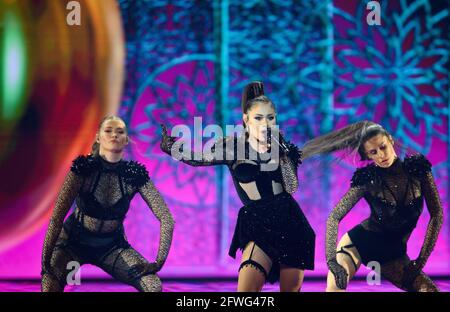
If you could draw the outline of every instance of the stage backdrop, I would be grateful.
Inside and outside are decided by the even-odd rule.
[[[193,128],[193,117],[202,117],[203,124],[240,124],[242,117],[240,97],[243,88],[250,80],[263,80],[266,92],[276,105],[279,123],[287,138],[300,146],[310,138],[363,119],[379,122],[406,146],[426,155],[434,165],[433,173],[437,181],[443,204],[445,222],[438,242],[425,271],[432,274],[449,275],[448,225],[449,121],[450,42],[449,37],[450,13],[445,1],[418,0],[404,1],[381,1],[380,25],[368,26],[366,1],[331,0],[235,1],[132,1],[120,0],[110,4],[120,9],[126,51],[124,92],[118,113],[127,122],[132,140],[127,156],[145,164],[175,217],[176,225],[172,249],[161,276],[237,276],[238,262],[227,255],[240,203],[226,167],[193,168],[175,161],[159,150],[160,122],[170,126],[185,124]],[[325,225],[328,214],[349,186],[355,163],[348,160],[335,164],[306,162],[299,168],[300,188],[295,195],[316,233],[316,269],[307,276],[326,274],[324,256]],[[0,276],[38,276],[40,269],[40,254],[46,223],[41,221],[38,229],[0,251]],[[159,224],[141,199],[136,196],[125,223],[127,238],[148,259],[155,258],[159,236]],[[426,209],[408,244],[410,257],[416,257],[422,244],[429,216]],[[340,235],[369,215],[368,205],[362,200],[341,223]],[[87,266],[81,276],[105,276],[101,271]],[[94,131],[85,134],[82,151],[88,152],[85,146],[93,140]],[[69,163],[54,163],[60,175],[68,171]],[[55,196],[58,188],[54,186],[41,191],[43,196]],[[49,58],[57,51],[47,51]],[[368,273],[363,267],[359,274]]]

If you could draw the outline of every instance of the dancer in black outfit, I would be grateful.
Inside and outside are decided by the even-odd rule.
[[[302,283],[305,269],[313,270],[314,264],[315,234],[292,194],[297,190],[298,183],[296,170],[301,158],[301,153],[296,146],[285,141],[279,136],[280,147],[278,157],[270,157],[275,138],[270,131],[276,122],[274,104],[264,95],[262,82],[253,82],[244,89],[242,103],[245,134],[238,136],[219,138],[209,153],[203,154],[200,160],[195,160],[194,153],[181,149],[186,157],[181,160],[185,163],[194,166],[227,165],[231,174],[238,194],[244,206],[240,209],[234,234],[228,254],[234,258],[238,249],[243,250],[241,264],[239,270],[238,291],[260,291],[266,280],[273,283],[280,279],[280,291],[299,291]],[[165,126],[163,126],[162,150],[171,155],[176,150],[174,137],[168,136]],[[244,147],[245,157],[239,158],[239,146]],[[272,166],[270,170],[263,169],[264,166]],[[250,155],[257,155],[253,159]]]
[[[357,123],[310,141],[303,147],[307,158],[313,154],[324,153],[347,149],[358,151],[362,160],[373,160],[372,164],[356,170],[351,181],[351,187],[332,211],[327,221],[326,240],[326,256],[329,269],[327,291],[344,291],[348,282],[354,275],[362,262],[365,266],[372,261],[377,261],[381,268],[381,275],[399,288],[408,291],[438,291],[437,287],[427,275],[422,271],[436,243],[443,219],[443,212],[435,182],[431,172],[431,163],[421,154],[406,157],[402,160],[396,156],[393,137],[381,126],[372,122],[365,121]],[[417,259],[411,262],[407,254],[407,242],[423,210],[424,198],[430,214],[430,219],[422,248]],[[362,198],[366,199],[371,211],[370,217],[346,233],[341,239],[336,249],[339,222],[356,204]]]
[[[125,123],[119,117],[111,116],[104,119],[100,124],[91,155],[79,157],[75,159],[59,193],[46,235],[42,255],[42,291],[63,291],[66,285],[66,280],[69,273],[67,266],[68,262],[77,261],[80,265],[88,263],[99,267],[119,281],[129,284],[141,291],[162,291],[161,282],[156,273],[161,269],[168,255],[173,233],[174,221],[163,199],[151,181],[144,166],[136,162],[122,160],[123,150],[128,141]],[[133,197],[138,191],[161,223],[160,244],[156,261],[151,263],[130,246],[125,237],[123,222]],[[76,209],[63,224],[63,221],[75,199]]]

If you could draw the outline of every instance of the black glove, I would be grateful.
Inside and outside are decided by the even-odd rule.
[[[332,272],[335,278],[336,286],[340,289],[346,289],[347,285],[347,282],[348,274],[344,267],[338,263],[336,259],[334,259],[327,262],[329,270]]]
[[[162,130],[162,139],[160,145],[161,150],[162,150],[165,152],[170,154],[171,152],[172,145],[174,144],[175,140],[175,138],[168,135],[167,131],[167,127],[163,124],[161,124]]]
[[[283,150],[292,161],[297,164],[301,164],[302,163],[301,159],[302,155],[302,151],[294,144],[284,138],[284,134],[280,131],[279,132],[279,139],[280,143],[282,146]]]
[[[409,288],[413,283],[417,277],[421,272],[424,266],[424,262],[419,259],[415,259],[417,260],[410,261],[404,270],[402,280],[402,285]]]
[[[57,279],[57,276],[54,274],[50,264],[46,262],[43,262],[41,268],[41,277],[43,277],[45,275],[49,275],[56,279]]]
[[[286,142],[286,146],[287,145],[289,150],[288,155],[288,157],[292,159],[295,162],[293,163],[302,164],[302,159],[301,161],[302,156],[302,152],[295,144],[288,142]]]
[[[161,266],[155,262],[151,262],[153,263],[139,264],[135,265],[130,268],[128,272],[128,275],[129,279],[133,280],[138,278],[144,275],[157,273],[161,268]]]

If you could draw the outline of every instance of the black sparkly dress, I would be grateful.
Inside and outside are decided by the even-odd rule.
[[[46,284],[43,278],[43,291],[62,291],[66,285],[66,278],[69,272],[66,267],[68,262],[75,261],[81,264],[92,264],[98,266],[118,280],[131,285],[141,291],[151,291],[158,290],[157,284],[149,274],[153,274],[161,268],[167,257],[171,245],[174,223],[173,219],[164,201],[150,179],[144,166],[134,161],[128,161],[122,160],[116,163],[111,163],[99,156],[88,156],[75,158],[57,199],[44,242],[42,257],[42,275],[48,274],[54,280],[58,282],[57,286],[51,283]],[[155,263],[151,264],[128,244],[125,234],[123,224],[131,202],[136,193],[140,194],[161,223],[160,245]],[[74,200],[77,204],[72,214],[63,222]]]
[[[298,184],[296,170],[300,162],[301,153],[295,145],[288,143],[289,151],[283,154],[280,150],[279,164],[272,167],[267,153],[258,153],[241,137],[225,137],[216,141],[209,154],[204,154],[197,157],[193,153],[179,149],[185,157],[181,161],[190,165],[195,166],[225,165],[229,168],[237,193],[244,205],[239,212],[234,233],[229,251],[229,255],[235,259],[238,248],[243,250],[249,242],[253,241],[272,259],[272,266],[270,272],[265,272],[258,264],[254,263],[265,275],[268,282],[273,283],[279,280],[280,263],[295,268],[313,270],[314,266],[315,234],[298,204],[291,195],[297,188]],[[170,155],[172,147],[175,141],[173,137],[163,136],[161,147],[163,151]],[[245,146],[245,155],[242,159],[238,157],[237,146]],[[257,157],[250,160],[249,155],[250,151]],[[274,185],[279,185],[276,193]],[[261,169],[266,165],[266,169]]]
[[[424,266],[435,245],[442,222],[442,208],[436,186],[431,171],[431,163],[421,154],[406,157],[403,162],[398,157],[389,168],[383,168],[372,164],[356,170],[351,181],[351,187],[334,209],[328,219],[327,226],[326,251],[327,261],[331,261],[336,258],[336,241],[339,222],[355,205],[363,197],[370,206],[370,217],[351,229],[348,233],[353,245],[357,250],[361,258],[361,262],[365,265],[372,261],[377,261],[381,266],[381,273],[399,287],[410,291],[412,285],[402,285],[400,281],[405,279],[394,275],[402,273],[402,268],[410,262],[407,253],[407,242],[418,221],[423,209],[424,198],[431,217],[424,242],[418,260]],[[393,265],[400,259],[399,265]],[[390,267],[398,269],[389,270]]]

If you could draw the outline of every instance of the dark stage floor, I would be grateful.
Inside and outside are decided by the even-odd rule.
[[[236,291],[237,281],[211,280],[198,280],[192,281],[178,280],[163,280],[164,291],[169,292],[232,292]],[[66,292],[131,292],[136,291],[131,286],[118,283],[112,280],[90,280],[82,282],[80,286],[70,286],[66,287]],[[20,281],[4,280],[0,282],[0,292],[35,292],[40,291],[40,286],[39,281]],[[353,292],[394,292],[401,291],[396,288],[386,281],[382,281],[380,285],[368,285],[365,280],[356,280],[351,282],[348,291]],[[326,283],[325,280],[305,280],[302,289],[305,292],[324,292]],[[441,290],[446,292],[450,291],[450,278],[440,278],[438,279],[433,279]],[[279,290],[278,284],[266,284],[263,291],[270,292]]]

